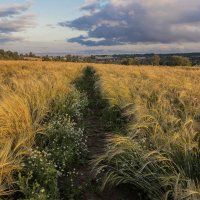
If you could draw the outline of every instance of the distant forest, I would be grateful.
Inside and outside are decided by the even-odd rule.
[[[97,63],[112,64],[133,65],[152,65],[156,66],[160,65],[167,66],[200,66],[200,53],[193,53],[173,54],[136,54],[106,55],[102,55],[80,56],[69,55],[63,56],[37,56],[33,53],[32,52],[25,54],[19,54],[18,52],[6,51],[2,50],[4,49],[0,49],[0,60],[31,60],[52,61],[73,62]]]
[[[24,57],[37,57],[31,52],[28,54],[20,54],[17,52],[10,51],[6,51],[2,49],[0,49],[0,60],[22,60],[26,58]]]

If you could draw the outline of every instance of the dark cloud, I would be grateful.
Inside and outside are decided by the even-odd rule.
[[[59,23],[59,25],[86,32],[86,36],[75,37],[68,40],[70,42],[76,42],[88,46],[105,46],[125,44],[150,43],[161,43],[190,42],[200,42],[200,0],[164,0],[159,2],[156,0],[147,1],[143,0],[111,0],[105,4],[101,4],[101,1],[93,1],[90,5],[89,3],[81,9],[87,11],[86,14],[74,20]]]
[[[89,37],[80,36],[79,37],[75,37],[75,38],[68,39],[68,43],[69,42],[75,43],[74,42],[82,44],[88,46],[112,46],[118,44],[117,40],[116,42],[115,39],[109,40],[102,39],[102,40],[97,41],[90,39],[87,38]]]
[[[9,6],[1,5],[0,3],[0,43],[4,43],[22,40],[22,38],[15,37],[14,34],[14,33],[23,31],[27,28],[31,27],[34,25],[34,21],[33,20],[35,16],[30,14],[25,13],[30,9],[31,3],[28,2],[24,4],[10,4]]]
[[[13,4],[9,6],[0,6],[0,18],[3,17],[12,17],[12,16],[21,14],[21,13],[26,11],[30,8],[31,4],[30,3],[27,3],[23,4]]]

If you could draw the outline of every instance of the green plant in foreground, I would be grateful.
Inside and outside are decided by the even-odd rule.
[[[73,165],[82,162],[87,153],[87,138],[84,134],[84,130],[78,123],[82,117],[82,113],[87,103],[87,99],[85,95],[75,90],[74,90],[62,99],[54,100],[51,105],[51,112],[42,122],[44,128],[44,134],[38,134],[36,137],[36,144],[30,155],[26,157],[23,164],[24,166],[22,171],[18,175],[18,182],[17,184],[22,194],[22,199],[29,199],[34,200],[38,199],[43,200],[43,199],[54,200],[60,199],[60,194],[61,190],[65,190],[63,195],[68,198],[74,194],[74,189],[69,181],[64,181],[65,189],[62,185],[62,179],[65,180],[65,176],[70,172]],[[75,195],[78,195],[77,190]],[[75,119],[77,123],[74,122]]]
[[[67,94],[67,95],[62,98],[54,99],[51,104],[50,107],[50,112],[48,116],[49,120],[50,119],[55,115],[60,115],[60,116],[68,114],[71,118],[77,121],[82,119],[83,115],[83,112],[85,108],[88,104],[88,101],[86,96],[84,93],[80,93],[79,91],[74,88],[73,89],[73,90]]]
[[[103,155],[98,156],[93,162],[94,168],[98,176],[102,177],[102,190],[107,186],[113,187],[122,184],[129,184],[137,188],[142,189],[146,194],[147,192],[149,198],[153,200],[174,199],[174,200],[189,199],[197,200],[200,196],[200,189],[196,183],[187,177],[182,169],[177,168],[178,166],[165,154],[161,152],[154,150],[150,151],[136,141],[133,140],[129,137],[120,136],[116,135],[117,136],[111,136],[108,140],[108,145],[106,151]]]
[[[74,162],[80,162],[84,158],[87,153],[87,138],[84,134],[84,130],[81,128],[76,127],[76,123],[72,122],[67,114],[64,118],[59,116],[55,116],[52,118],[47,129],[47,134],[48,136],[46,145],[44,148],[46,152],[48,152],[50,158],[56,165],[58,170],[59,169],[62,173],[66,169],[70,167]]]
[[[33,149],[30,155],[30,156],[26,158],[23,164],[23,169],[18,175],[18,183],[17,183],[20,191],[22,192],[25,199],[35,200],[39,199],[40,200],[45,200],[47,199],[52,200],[59,199],[58,183],[57,180],[58,176],[60,175],[58,170],[56,170],[56,167],[54,163],[49,159],[49,155],[44,151],[34,150]]]

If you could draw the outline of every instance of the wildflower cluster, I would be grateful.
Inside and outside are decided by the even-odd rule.
[[[57,177],[59,176],[59,172],[56,170],[55,165],[49,158],[49,154],[44,151],[40,151],[36,149],[32,150],[30,156],[26,158],[22,164],[23,169],[18,175],[18,183],[20,191],[23,193],[26,199],[32,199],[34,200],[39,199],[43,200],[44,199],[58,199],[59,195],[58,188]]]
[[[39,146],[43,149],[49,154],[49,158],[55,163],[57,169],[63,174],[64,172],[73,162],[82,160],[87,152],[87,138],[84,134],[84,129],[77,124],[81,119],[83,115],[83,111],[87,105],[87,98],[85,94],[79,92],[78,90],[74,89],[73,91],[69,92],[66,96],[59,100],[55,99],[51,105],[51,112],[48,118],[44,124],[46,127],[46,135],[49,137],[43,136],[38,140]],[[73,122],[76,121],[77,123]]]
[[[48,139],[48,144],[45,148],[45,151],[48,152],[50,159],[56,164],[56,168],[61,172],[63,173],[67,167],[71,165],[74,161],[81,160],[86,155],[87,151],[87,138],[84,134],[84,130],[83,128],[79,128],[77,127],[75,122],[72,122],[69,116],[67,115],[55,115],[51,120],[47,129]]]
[[[32,200],[41,199],[59,199],[59,192],[58,179],[60,176],[64,176],[68,177],[74,164],[80,163],[87,153],[87,138],[84,134],[84,129],[77,124],[81,120],[83,111],[87,104],[87,99],[85,95],[75,90],[68,94],[61,100],[54,99],[50,107],[51,113],[49,113],[41,123],[45,129],[44,134],[36,135],[36,144],[29,157],[27,157],[22,165],[23,169],[18,176],[18,187],[25,197],[25,199],[34,199]],[[71,195],[71,187],[73,190],[72,176],[69,177],[68,190],[64,192]],[[73,176],[78,176],[76,172],[73,171]]]
[[[52,102],[50,108],[51,106],[51,113],[49,113],[49,116],[50,118],[55,115],[64,115],[67,113],[72,119],[79,120],[83,117],[83,112],[88,103],[87,97],[85,93],[81,93],[77,90],[75,89],[69,93],[61,99],[61,98],[56,99],[53,101]]]

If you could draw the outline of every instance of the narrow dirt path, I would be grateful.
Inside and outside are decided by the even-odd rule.
[[[86,162],[83,166],[79,167],[78,171],[83,175],[78,181],[78,184],[87,184],[86,189],[85,189],[81,199],[84,200],[140,200],[140,197],[138,196],[138,192],[131,192],[129,187],[122,187],[113,189],[108,191],[100,192],[98,189],[98,184],[94,176],[91,171],[90,161],[98,154],[104,151],[105,141],[106,135],[103,122],[103,113],[105,106],[105,102],[101,98],[99,94],[95,88],[96,77],[95,73],[91,67],[85,70],[85,74],[81,81],[78,83],[80,91],[81,90],[87,94],[89,103],[87,112],[85,114],[83,123],[85,128],[85,133],[88,137],[88,148],[89,152],[88,154],[88,158]]]

